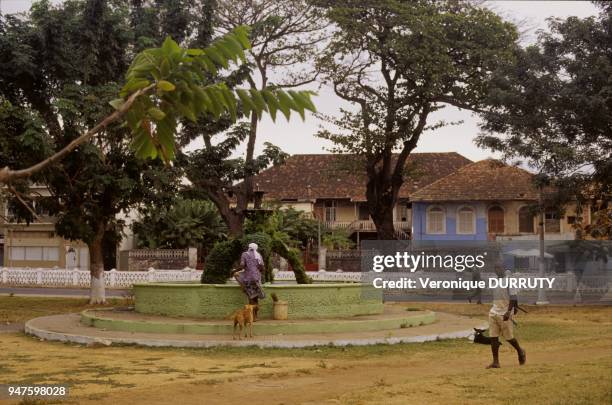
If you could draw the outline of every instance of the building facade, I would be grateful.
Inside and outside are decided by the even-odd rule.
[[[263,201],[279,203],[282,207],[290,207],[305,212],[318,220],[328,229],[344,229],[357,244],[362,239],[376,239],[376,229],[370,217],[366,203],[366,179],[363,162],[359,156],[348,154],[316,154],[314,155],[294,155],[288,158],[284,164],[267,169],[255,177],[255,191]],[[393,211],[395,232],[398,239],[411,239],[413,208],[409,196],[419,189],[445,176],[470,163],[470,160],[456,153],[415,153],[410,156],[405,169],[411,173],[400,190],[398,203]]]
[[[89,269],[89,252],[87,246],[83,242],[66,240],[56,235],[54,219],[41,209],[36,200],[32,201],[32,207],[37,214],[39,218],[28,224],[22,221],[18,221],[15,214],[4,199],[0,203],[0,211],[2,215],[0,219],[0,258],[4,267],[25,268],[74,268]],[[33,194],[41,198],[49,197],[49,192],[42,186],[32,186]]]
[[[439,180],[415,192],[411,198],[413,211],[413,240],[474,240],[478,241],[497,240],[529,240],[538,238],[538,224],[536,216],[539,192],[533,185],[533,173],[489,159],[467,165]],[[545,209],[545,239],[554,240],[565,240],[574,239],[574,230],[572,225],[577,221],[576,204],[569,203],[562,213],[552,207]],[[586,225],[590,219],[590,209],[587,205],[582,207],[582,223]]]

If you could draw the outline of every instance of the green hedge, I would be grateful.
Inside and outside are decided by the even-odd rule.
[[[229,279],[232,269],[236,268],[241,255],[248,247],[248,243],[255,243],[259,246],[258,250],[262,256],[264,263],[264,269],[263,278],[264,282],[273,281],[271,261],[272,253],[276,253],[287,260],[293,269],[298,284],[307,284],[313,281],[307,276],[299,254],[299,250],[289,248],[285,243],[278,239],[274,238],[267,234],[260,232],[246,235],[242,238],[217,243],[211,251],[206,259],[205,266],[201,281],[204,284],[223,284]]]

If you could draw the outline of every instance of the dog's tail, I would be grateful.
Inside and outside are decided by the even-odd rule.
[[[235,316],[238,311],[235,311],[231,313],[224,318],[224,319],[229,320],[230,320],[234,319]]]

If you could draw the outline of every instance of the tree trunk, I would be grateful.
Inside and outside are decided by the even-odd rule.
[[[393,222],[393,210],[397,202],[397,198],[401,185],[401,181],[393,181],[390,165],[391,153],[383,159],[382,167],[377,168],[370,166],[367,169],[368,180],[366,188],[366,196],[368,203],[368,210],[376,228],[378,240],[397,240]]]
[[[248,208],[248,204],[253,200],[254,182],[253,170],[254,158],[254,151],[256,138],[257,134],[258,118],[256,113],[252,111],[251,115],[250,130],[245,159],[245,173],[243,193],[243,198],[238,200],[238,210],[244,211]]]
[[[377,231],[377,238],[380,240],[392,240],[396,239],[395,231],[393,221],[393,210],[386,208],[374,215],[372,217],[374,223]]]
[[[244,215],[234,211],[235,210],[230,209],[228,214],[224,216],[228,227],[229,235],[236,238],[241,237],[243,234]]]
[[[100,224],[93,240],[88,246],[90,254],[90,271],[91,275],[90,294],[90,304],[105,304],[104,264],[103,259],[103,238],[105,230],[104,224]]]

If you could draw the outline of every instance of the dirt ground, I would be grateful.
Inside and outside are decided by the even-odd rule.
[[[158,349],[131,347],[91,347],[42,341],[17,333],[0,333],[0,383],[25,384],[70,384],[70,398],[54,403],[85,404],[103,403],[122,404],[232,404],[236,403],[259,404],[443,404],[490,403],[573,404],[612,404],[612,306],[554,307],[526,307],[531,313],[520,317],[516,335],[527,352],[528,364],[519,367],[515,353],[507,343],[501,347],[501,370],[484,370],[490,359],[489,346],[473,344],[466,339],[402,345],[339,348],[325,347],[305,349],[258,349],[236,348],[210,349]],[[406,303],[407,308],[437,310],[486,319],[487,305]],[[0,308],[15,307],[15,302],[4,305],[9,298],[0,297]],[[26,306],[31,313],[33,306],[46,304],[43,299]],[[45,307],[59,310],[62,306],[58,301]],[[21,319],[19,315],[12,313],[12,320]],[[39,309],[46,314],[55,311]]]

